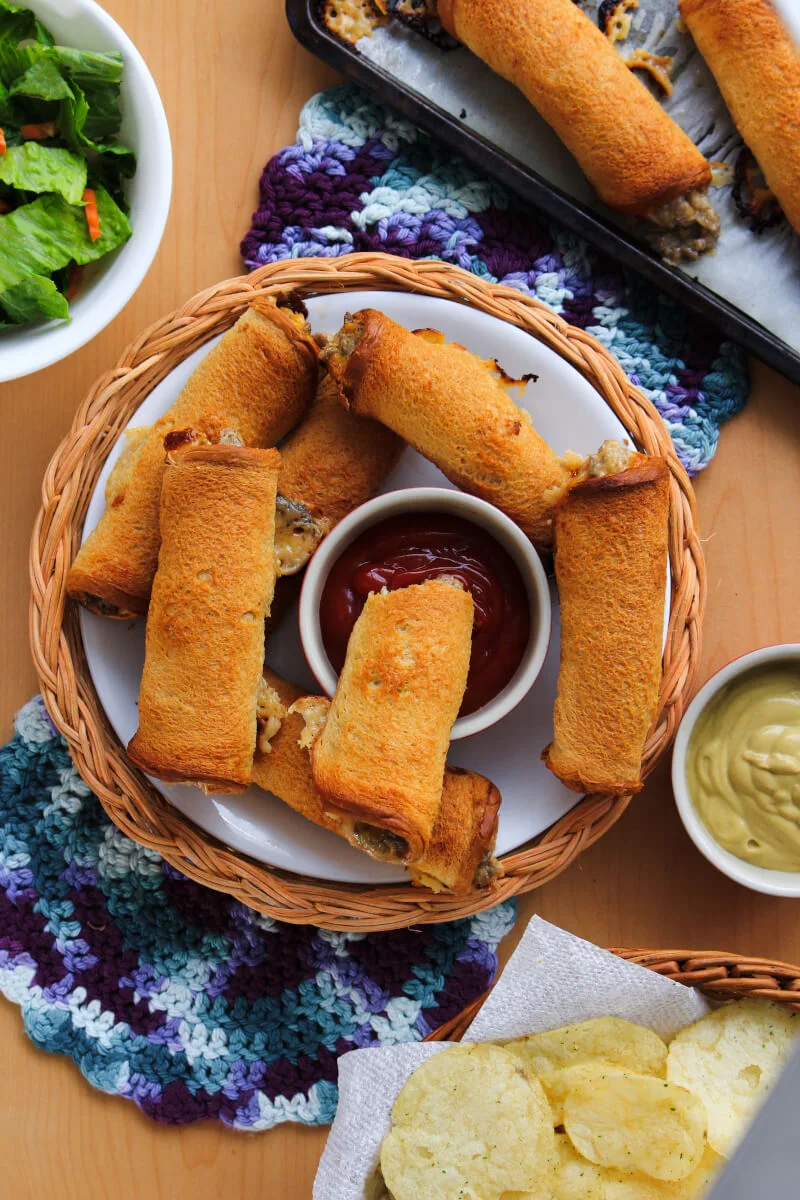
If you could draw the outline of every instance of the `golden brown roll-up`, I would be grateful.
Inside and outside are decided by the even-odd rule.
[[[202,361],[171,408],[126,454],[126,468],[113,471],[106,492],[107,506],[103,516],[78,553],[68,575],[67,592],[72,598],[101,615],[125,618],[146,613],[159,550],[159,502],[166,450],[194,436],[213,442],[233,436],[249,447],[271,447],[287,434],[304,415],[315,393],[318,374],[318,352],[302,315],[275,303],[272,298],[258,297]]]
[[[209,792],[240,792],[250,783],[257,728],[257,709],[264,654],[264,627],[275,584],[274,521],[280,456],[277,451],[231,446],[188,447],[171,455],[164,476],[160,510],[161,548],[147,621],[145,662],[139,697],[139,727],[128,747],[129,757],[147,773],[169,782],[197,783]]]
[[[437,892],[444,891],[460,894],[492,887],[503,871],[493,856],[501,797],[495,785],[479,774],[453,767],[446,768],[440,808],[428,849],[421,859],[409,865],[409,872],[413,882]]]
[[[669,214],[674,223],[685,224],[690,241],[697,241],[704,231],[691,228],[696,223],[702,226],[713,210],[702,192],[711,184],[710,165],[686,133],[677,125],[625,63],[595,23],[570,0],[439,0],[439,14],[444,27],[503,77],[515,84],[565,143],[603,201],[619,213],[649,217],[680,198],[697,199],[694,219],[684,203]],[[706,250],[716,239],[718,220],[713,213],[715,231]]]
[[[312,750],[313,783],[325,797],[328,812],[347,814],[366,824],[388,832],[405,843],[402,861],[415,862],[427,852],[439,808],[451,729],[463,700],[471,650],[473,603],[470,593],[437,579],[396,591],[370,595],[351,633],[346,659],[325,725]]]
[[[327,375],[323,378],[309,413],[281,447],[282,466],[278,489],[285,496],[303,504],[316,516],[328,519],[332,526],[354,509],[371,498],[396,464],[404,448],[403,440],[379,422],[351,414],[338,402],[338,389],[333,379]]]
[[[555,569],[561,617],[561,656],[554,716],[554,740],[543,753],[545,763],[566,785],[576,791],[626,794],[640,790],[643,747],[656,713],[661,674],[664,609],[668,552],[669,474],[666,459],[634,455],[628,468],[581,480],[568,489],[555,510]]]
[[[769,0],[681,0],[680,11],[698,47],[714,76],[738,130],[757,160],[767,183],[779,201],[788,220],[800,232],[800,52]]]
[[[441,804],[426,854],[409,868],[412,880],[435,891],[466,893],[491,887],[502,871],[493,856],[500,802],[500,791],[487,779],[477,773],[446,767]],[[259,745],[253,762],[253,782],[270,792],[307,819],[347,839],[352,845],[369,853],[384,831],[362,825],[351,817],[326,811],[326,801],[314,785],[309,749],[327,717],[331,702],[322,697],[302,697],[302,691],[266,667],[263,675],[268,688],[286,711],[279,728],[262,750]],[[384,852],[379,857],[392,862],[391,854]]]
[[[348,319],[328,350],[329,368],[337,382],[342,400],[353,413],[378,419],[438,466],[458,487],[497,506],[513,519],[539,547],[548,547],[552,540],[552,509],[546,494],[562,482],[563,473],[558,457],[533,428],[529,414],[513,402],[497,368],[457,345],[433,342],[427,334],[416,335],[375,310],[364,309]]]

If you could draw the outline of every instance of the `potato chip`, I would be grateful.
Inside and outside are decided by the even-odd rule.
[[[582,1062],[578,1062],[553,1071],[544,1071],[538,1076],[551,1106],[554,1127],[563,1125],[563,1107],[566,1096],[570,1090],[586,1082],[596,1079],[602,1079],[613,1075],[630,1074],[619,1067],[599,1059],[593,1059]]]
[[[551,1188],[554,1200],[605,1200],[605,1188],[602,1177],[602,1169],[589,1162],[577,1152],[567,1134],[556,1134],[556,1149],[557,1159],[553,1174]]]
[[[502,1043],[505,1048],[521,1057],[526,1066],[538,1075],[589,1060],[601,1060],[609,1064],[642,1074],[664,1077],[668,1050],[662,1039],[649,1029],[616,1017],[601,1017]]]
[[[666,1182],[639,1175],[630,1175],[616,1171],[604,1170],[602,1174],[605,1190],[605,1200],[701,1200],[710,1189],[724,1161],[707,1145],[700,1166],[685,1179],[677,1182]]]
[[[537,1190],[552,1168],[554,1139],[549,1106],[539,1081],[528,1073],[514,1056],[497,1046],[485,1044],[455,1046],[426,1061],[413,1073],[397,1097],[392,1112],[392,1128],[382,1143],[380,1161],[386,1187],[396,1200],[494,1200],[505,1191],[532,1191],[538,1200]]]
[[[673,1182],[657,1180],[641,1174],[632,1174],[591,1164],[577,1153],[566,1134],[556,1134],[557,1162],[550,1185],[544,1191],[504,1193],[499,1200],[702,1200],[709,1190],[724,1160],[707,1145],[700,1167],[684,1180]]]
[[[769,1090],[789,1052],[800,1027],[797,1015],[767,1001],[745,999],[715,1011],[679,1033],[670,1044],[666,1078],[696,1094],[704,1102],[708,1116],[708,1139],[711,1146],[722,1155],[730,1155]]]
[[[642,1173],[656,1179],[683,1180],[700,1166],[706,1143],[706,1113],[702,1101],[682,1088],[656,1078],[621,1074],[587,1081],[568,1092],[564,1104],[564,1128],[580,1154],[599,1165]]]

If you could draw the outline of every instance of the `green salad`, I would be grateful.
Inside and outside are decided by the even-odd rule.
[[[69,319],[69,301],[79,291],[82,268],[123,244],[132,234],[124,199],[124,182],[135,173],[135,154],[116,140],[121,123],[120,90],[123,62],[121,54],[84,52],[58,45],[31,11],[0,0],[0,329],[42,319]]]

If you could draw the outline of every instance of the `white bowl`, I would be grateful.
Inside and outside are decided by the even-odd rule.
[[[686,761],[688,747],[692,732],[701,713],[724,685],[752,668],[763,664],[800,661],[800,642],[765,647],[733,660],[710,679],[697,694],[688,708],[680,724],[674,746],[672,762],[672,783],[678,811],[689,836],[700,851],[714,866],[734,881],[752,890],[765,894],[791,898],[800,898],[800,873],[774,870],[754,865],[738,857],[719,845],[695,809],[686,780]]]
[[[528,596],[531,615],[529,640],[518,668],[511,680],[494,698],[475,712],[457,719],[452,729],[451,741],[467,738],[488,728],[511,712],[529,692],[542,668],[551,635],[551,604],[547,577],[538,555],[530,542],[514,522],[492,505],[462,492],[436,488],[420,487],[387,493],[367,502],[344,518],[323,541],[306,569],[299,605],[299,625],[301,641],[310,669],[325,693],[332,697],[339,677],[331,664],[323,644],[320,619],[320,600],[330,571],[348,545],[366,529],[390,517],[413,512],[442,512],[464,519],[485,530],[506,550],[520,571]]]
[[[70,305],[71,321],[40,322],[0,333],[0,382],[16,379],[54,364],[87,343],[112,321],[139,288],[159,247],[169,211],[172,186],[172,153],[167,119],[157,88],[140,54],[116,22],[93,0],[24,0],[24,6],[31,8],[59,43],[87,51],[118,51],[123,55],[122,98],[123,119],[119,140],[135,150],[138,170],[126,186],[133,234],[126,244],[99,261],[84,277],[84,287]]]

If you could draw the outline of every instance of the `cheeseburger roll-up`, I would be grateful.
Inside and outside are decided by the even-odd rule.
[[[312,774],[310,748],[324,725],[331,703],[324,697],[303,696],[301,689],[264,668],[265,689],[287,710],[276,732],[270,730],[271,717],[259,722],[261,732],[253,766],[253,782],[278,797],[301,816],[349,841],[354,847],[371,853],[375,832],[368,827],[363,841],[361,823],[350,816],[328,812],[325,799],[315,787]],[[493,855],[501,793],[487,778],[470,771],[447,767],[445,773],[439,810],[427,852],[409,868],[412,880],[435,891],[466,893],[491,887],[502,872]],[[403,861],[384,854],[384,861]]]
[[[327,719],[311,750],[314,784],[326,799],[326,811],[360,821],[362,846],[376,857],[388,857],[408,863],[421,859],[428,849],[438,813],[451,730],[463,700],[471,651],[474,601],[467,591],[438,579],[391,592],[370,594],[352,631],[345,661]]]
[[[680,0],[680,11],[700,52],[713,74],[738,131],[757,161],[769,188],[773,191],[791,225],[800,233],[800,51],[769,0]]]
[[[613,442],[587,461],[587,470],[569,487],[556,507],[554,560],[561,619],[561,654],[554,718],[554,739],[542,754],[546,765],[569,787],[576,791],[624,794],[640,791],[643,748],[656,714],[661,676],[663,629],[668,550],[669,470],[665,459],[629,453]]]
[[[322,539],[339,520],[374,495],[383,481],[396,464],[404,448],[402,440],[378,422],[354,416],[341,406],[334,381],[326,373],[321,382],[309,413],[281,446],[282,463],[279,484],[277,541],[279,578],[267,633],[268,638],[298,600],[301,581],[300,572]]]
[[[282,463],[279,488],[283,495],[303,504],[316,516],[329,521],[331,527],[354,509],[373,497],[384,480],[395,466],[404,448],[403,440],[379,422],[349,413],[339,402],[337,385],[329,375],[324,375],[309,413],[281,447]]]
[[[499,74],[518,87],[571,151],[602,201],[621,214],[644,218],[653,223],[652,238],[658,249],[672,260],[692,259],[715,246],[720,222],[705,193],[711,181],[710,165],[686,133],[677,125],[625,63],[597,25],[570,0],[439,0],[438,9],[443,26]]]
[[[458,345],[432,340],[431,331],[411,332],[375,310],[365,309],[348,318],[327,351],[329,369],[337,382],[341,400],[353,413],[379,420],[436,465],[456,486],[495,505],[513,519],[538,547],[547,548],[552,542],[552,508],[547,495],[562,482],[563,473],[558,457],[534,429],[528,413],[512,401],[508,388],[513,383],[495,363],[484,361]]]
[[[249,786],[256,741],[264,650],[264,628],[275,584],[275,506],[280,457],[277,451],[233,446],[188,447],[171,455],[164,474],[160,511],[161,547],[147,620],[145,661],[139,696],[139,727],[128,747],[129,756],[143,771],[165,781],[197,784],[209,792],[238,792]]]
[[[313,399],[318,379],[318,351],[302,314],[267,297],[258,297],[197,367],[173,406],[142,436],[129,444],[108,482],[104,515],[77,554],[66,581],[69,596],[100,615],[125,619],[146,613],[159,550],[159,504],[166,453],[185,442],[232,442],[260,448],[272,447],[299,422]]]

